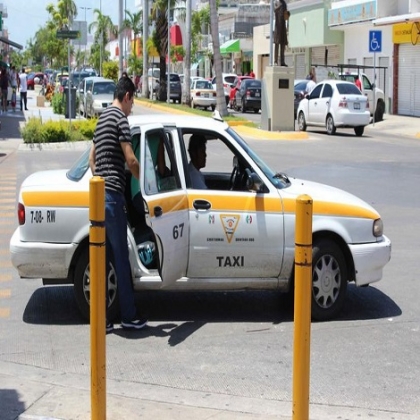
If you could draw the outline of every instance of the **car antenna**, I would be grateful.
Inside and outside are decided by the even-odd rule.
[[[213,113],[213,119],[220,121],[224,122],[222,121],[224,121],[220,114],[220,112],[216,109]]]

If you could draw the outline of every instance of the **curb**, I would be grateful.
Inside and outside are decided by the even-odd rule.
[[[263,130],[258,128],[249,127],[245,124],[251,123],[248,121],[227,121],[227,124],[232,127],[235,127],[235,131],[241,134],[251,136],[255,139],[268,140],[305,140],[309,139],[309,135],[305,132],[297,132],[293,131],[277,132]],[[135,99],[136,104],[142,106],[149,108],[157,109],[169,113],[173,113],[181,115],[193,115],[186,111],[179,110],[174,108],[169,110],[167,107],[152,103],[145,102]]]

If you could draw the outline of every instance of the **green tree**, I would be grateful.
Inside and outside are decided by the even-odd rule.
[[[104,50],[104,46],[109,42],[109,35],[112,34],[116,36],[118,35],[118,30],[114,25],[110,17],[107,15],[102,14],[101,10],[97,9],[94,9],[94,13],[96,14],[96,20],[91,23],[88,28],[89,32],[94,31],[94,44],[91,49],[91,60],[96,62],[96,56],[99,51],[99,59],[98,61],[99,65],[95,67],[100,69],[101,74],[102,72],[100,60],[101,56],[103,61],[107,61],[109,58],[109,54]]]
[[[73,0],[60,0],[57,5],[58,10],[61,15],[66,19],[69,27],[70,28],[73,22],[75,17],[77,17],[78,11],[77,6]]]

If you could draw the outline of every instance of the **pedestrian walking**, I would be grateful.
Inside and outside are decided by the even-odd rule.
[[[105,223],[106,231],[107,279],[108,277],[109,263],[112,257],[117,277],[117,285],[121,315],[121,324],[124,329],[140,329],[147,325],[147,320],[138,313],[135,304],[127,240],[127,220],[125,196],[125,186],[126,182],[125,167],[126,163],[133,177],[139,178],[139,163],[133,151],[130,130],[127,117],[131,112],[134,99],[135,87],[131,79],[127,77],[121,77],[117,84],[113,103],[100,115],[94,134],[93,142],[89,159],[92,174],[102,177],[105,181]],[[105,332],[110,333],[114,327],[111,319],[107,319]]]
[[[2,99],[2,112],[6,113],[7,111],[7,100],[8,92],[9,80],[6,68],[4,66],[1,70],[0,77],[0,84]]]
[[[22,67],[22,71],[19,75],[18,83],[20,91],[20,110],[23,111],[23,104],[25,110],[28,110],[27,105],[27,75],[24,67]]]
[[[16,106],[16,94],[18,86],[18,74],[17,74],[15,66],[13,65],[10,70],[9,73],[9,83],[12,89],[12,93],[11,104],[13,112],[15,112]]]

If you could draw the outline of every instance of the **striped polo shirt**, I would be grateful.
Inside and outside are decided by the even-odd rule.
[[[131,142],[131,137],[130,130],[127,118],[123,112],[117,106],[109,106],[101,115],[98,121],[94,134],[93,141],[95,146],[96,164],[95,175],[103,177],[105,181],[105,189],[116,191],[124,194],[125,188],[125,157],[120,142]]]

